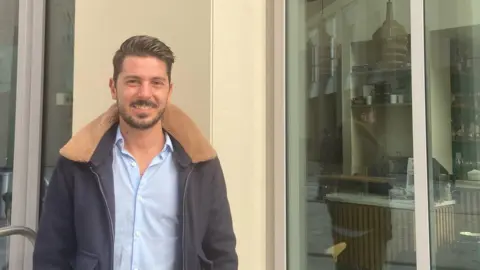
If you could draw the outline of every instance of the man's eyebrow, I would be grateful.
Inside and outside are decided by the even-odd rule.
[[[155,80],[166,81],[166,78],[161,76],[156,76],[158,77],[154,77],[151,79]]]
[[[136,75],[126,75],[124,78],[125,80],[130,79],[141,79],[141,77]],[[160,76],[155,76],[157,77],[153,77],[152,80],[155,80],[166,81],[168,80],[164,77]]]
[[[125,79],[140,79],[140,77],[135,75],[128,75],[123,78]]]

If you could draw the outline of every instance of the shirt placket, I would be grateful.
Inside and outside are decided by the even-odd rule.
[[[142,202],[141,189],[142,183],[139,168],[134,158],[130,156],[130,180],[132,185],[132,189],[134,193],[134,201],[133,210],[134,212],[133,227],[132,256],[131,267],[132,270],[140,270],[139,260],[141,252],[140,248],[141,248],[142,235],[143,233],[141,224],[142,224],[141,218],[142,206],[143,208]],[[144,175],[145,176],[147,171],[146,171]]]

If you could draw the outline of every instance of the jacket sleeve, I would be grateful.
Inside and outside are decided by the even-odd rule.
[[[76,253],[76,240],[73,219],[73,186],[72,177],[68,171],[69,161],[60,157],[49,184],[40,221],[33,257],[33,270],[61,270],[72,269],[71,264]]]
[[[213,192],[213,202],[209,217],[207,231],[203,243],[203,249],[207,258],[213,262],[214,269],[225,270],[238,270],[238,259],[236,251],[236,237],[234,233],[230,208],[227,196],[227,191],[222,169],[219,160],[216,158],[214,166],[214,174],[212,190]]]

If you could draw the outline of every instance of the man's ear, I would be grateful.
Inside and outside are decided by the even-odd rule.
[[[116,100],[117,99],[117,95],[116,84],[114,80],[112,79],[114,78],[110,78],[109,82],[109,86],[111,93],[112,99]]]
[[[168,102],[170,101],[174,86],[173,83],[170,83],[168,97],[167,103]]]

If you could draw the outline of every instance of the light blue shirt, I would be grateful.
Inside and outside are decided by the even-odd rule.
[[[115,201],[115,228],[114,251],[114,270],[174,270],[178,261],[179,239],[179,218],[178,214],[179,194],[177,179],[178,172],[172,156],[173,146],[170,137],[165,133],[165,145],[162,151],[152,161],[141,177],[135,158],[124,148],[124,140],[119,128],[118,130],[113,151],[113,166]]]

